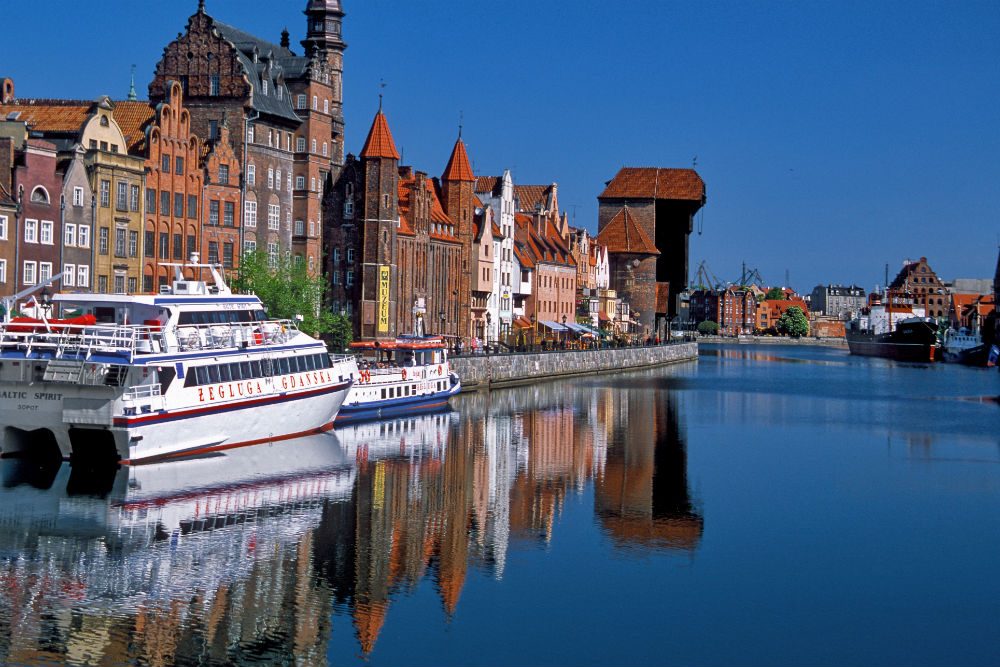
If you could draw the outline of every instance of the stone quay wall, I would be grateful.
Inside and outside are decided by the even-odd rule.
[[[686,342],[658,346],[515,354],[466,356],[449,358],[451,367],[461,378],[464,391],[470,391],[528,384],[543,380],[576,376],[626,371],[696,360],[698,355],[697,342]]]

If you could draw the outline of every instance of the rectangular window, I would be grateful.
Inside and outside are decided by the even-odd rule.
[[[220,93],[220,78],[219,74],[211,74],[210,77],[209,96],[218,96]]]
[[[158,255],[160,259],[169,259],[169,235],[165,232],[160,232],[159,237],[159,244]]]
[[[328,146],[327,142],[324,141],[322,145],[322,152],[323,156],[327,156],[328,154]]]
[[[37,243],[38,237],[38,220],[25,219],[25,230],[24,239],[26,243]]]
[[[177,156],[175,159],[175,175],[184,175],[184,158],[181,156]]]
[[[25,261],[23,265],[23,284],[27,285],[31,285],[35,284],[37,280],[36,276],[37,264],[33,261]]]
[[[252,253],[256,251],[256,242],[253,240],[244,240],[244,254]]]
[[[292,175],[290,170],[286,175],[286,187],[287,191],[291,192],[292,188]]]
[[[188,206],[187,215],[188,218],[195,219],[197,218],[197,195],[188,195],[187,202]]]
[[[76,244],[76,225],[72,223],[67,223],[64,227],[64,245],[67,247],[74,247]]]
[[[270,190],[274,188],[274,172],[272,168],[268,168],[267,175],[267,186]]]
[[[215,200],[210,201],[209,220],[209,224],[215,226],[219,224],[219,202]]]
[[[54,242],[53,237],[53,222],[42,220],[40,227],[41,232],[40,235],[40,243],[47,245],[53,245]]]
[[[218,180],[220,184],[227,185],[229,184],[229,166],[224,164],[219,166],[218,176]]]
[[[353,286],[354,282],[354,271],[348,270],[346,274],[346,286],[349,287]]]
[[[234,246],[233,242],[223,242],[223,266],[228,269],[232,269],[234,265]]]
[[[160,196],[160,209],[159,214],[165,216],[169,216],[170,212],[170,193],[166,191],[161,191]]]
[[[223,221],[225,226],[230,227],[234,226],[234,212],[235,206],[233,202],[224,202],[224,216]]]
[[[145,231],[144,236],[144,256],[148,258],[154,258],[155,240],[155,231]]]
[[[210,241],[208,245],[208,262],[211,264],[217,264],[219,261],[219,253],[218,242],[214,241]]]
[[[354,202],[350,200],[344,201],[344,219],[352,219],[354,216]]]
[[[138,185],[130,185],[130,191],[129,210],[133,212],[138,212],[139,208],[139,204],[140,188]]]
[[[151,188],[146,188],[146,199],[145,203],[146,209],[146,213],[150,215],[156,215],[156,191]]]
[[[52,262],[39,262],[39,282],[44,283],[50,280],[52,276]]]
[[[257,202],[248,200],[245,203],[245,218],[244,225],[247,227],[256,227],[257,221]]]
[[[109,250],[109,228],[103,226],[99,231],[99,253],[102,255],[107,255]]]
[[[268,228],[271,230],[280,230],[280,209],[279,205],[268,205]]]
[[[276,268],[278,261],[278,243],[267,243],[268,253],[268,263],[271,268]]]
[[[280,191],[282,187],[282,174],[281,170],[276,170],[275,175],[275,189]]]
[[[143,291],[146,293],[151,293],[153,290],[153,277],[150,275],[144,275],[143,280]]]
[[[121,294],[125,292],[125,275],[114,275],[114,290],[116,294]]]
[[[255,183],[255,165],[251,164],[247,166],[247,185],[253,186]]]
[[[89,279],[90,267],[86,265],[77,265],[77,287],[85,288],[89,286]]]
[[[7,281],[6,271],[7,263],[7,259],[0,259],[0,283],[6,283]]]
[[[90,226],[80,224],[77,231],[78,236],[77,243],[80,248],[90,248],[90,233],[91,229]]]
[[[300,220],[295,220],[294,229],[294,234],[299,236],[304,235],[305,231],[304,226],[304,221]]]
[[[189,260],[196,251],[196,235],[188,235],[186,238],[186,256]]]
[[[116,184],[116,209],[122,211],[128,210],[128,184],[123,181],[118,181]]]
[[[336,246],[333,250],[333,262],[336,266],[340,263],[340,248]]]
[[[254,127],[252,124],[247,124],[247,142],[253,145],[254,141],[254,134],[255,136]]]
[[[138,231],[131,230],[133,231],[129,231],[129,257],[133,257],[133,258],[138,256],[138,238],[139,236]]]
[[[108,278],[105,274],[98,277],[98,291],[101,293],[108,293]]]
[[[307,106],[307,96],[304,94],[298,94],[296,98],[296,109],[305,109]]]
[[[105,180],[100,181],[100,203],[102,207],[110,207],[110,180]]]
[[[164,154],[161,158],[161,171],[165,174],[169,174],[170,170],[171,160],[169,155]]]
[[[73,187],[73,205],[80,207],[84,205],[84,192],[82,187]]]
[[[305,188],[305,176],[296,176],[295,185],[296,189],[301,190]]]
[[[324,99],[323,104],[323,109],[324,113],[329,113],[329,99]]]
[[[181,234],[174,233],[173,236],[173,260],[183,260],[183,239]]]
[[[179,193],[174,193],[173,197],[174,203],[174,218],[183,218],[184,214],[184,198],[183,194]]]
[[[296,152],[305,152],[306,148],[306,139],[300,136],[296,138]]]
[[[340,275],[339,271],[335,271],[332,276],[332,281],[334,285],[339,285],[341,281],[340,279]]]
[[[115,233],[115,257],[126,257],[126,228],[116,228]]]
[[[346,253],[346,259],[347,263],[353,263],[354,261],[354,248],[347,248]]]
[[[8,216],[0,216],[0,240],[7,240]]]
[[[137,277],[128,277],[128,293],[133,294],[137,292]]]

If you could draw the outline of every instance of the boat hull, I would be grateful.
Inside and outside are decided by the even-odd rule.
[[[901,341],[891,335],[874,335],[849,331],[846,336],[849,350],[851,354],[861,356],[869,356],[909,362],[932,362],[938,359],[936,340],[919,340],[911,342]]]
[[[419,414],[449,409],[449,399],[461,392],[461,383],[457,375],[451,374],[450,385],[446,390],[423,395],[381,400],[369,402],[352,403],[349,398],[342,406],[335,419],[337,425]]]

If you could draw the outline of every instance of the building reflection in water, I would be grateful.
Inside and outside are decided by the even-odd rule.
[[[502,580],[511,544],[559,540],[558,519],[568,497],[593,488],[596,517],[613,545],[631,549],[694,550],[703,529],[688,490],[685,444],[675,396],[657,386],[655,376],[647,374],[635,384],[556,383],[461,397],[455,412],[355,426],[285,444],[236,450],[218,457],[123,469],[105,479],[65,466],[39,467],[25,462],[2,461],[3,487],[0,491],[0,583],[7,593],[0,600],[0,663],[211,664],[268,663],[327,664],[332,615],[350,615],[361,653],[373,652],[395,597],[411,593],[422,581],[432,580],[446,617],[457,613],[470,567]]]

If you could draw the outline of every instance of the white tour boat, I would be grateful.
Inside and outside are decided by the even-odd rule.
[[[199,454],[296,437],[330,429],[359,369],[351,356],[330,357],[323,343],[298,330],[294,321],[268,320],[257,296],[232,294],[216,265],[199,264],[195,255],[189,264],[172,264],[176,280],[155,295],[60,294],[51,299],[72,319],[14,318],[0,325],[0,449],[4,454],[31,453],[57,447],[62,457],[115,455],[126,464]],[[201,280],[205,272],[211,273],[211,283]],[[184,272],[194,273],[195,279],[185,279]]]
[[[408,415],[446,409],[450,398],[461,391],[461,383],[457,374],[451,371],[447,357],[447,343],[441,336],[399,336],[393,341],[364,341],[352,343],[351,348],[360,353],[358,376],[337,416],[337,424]]]

